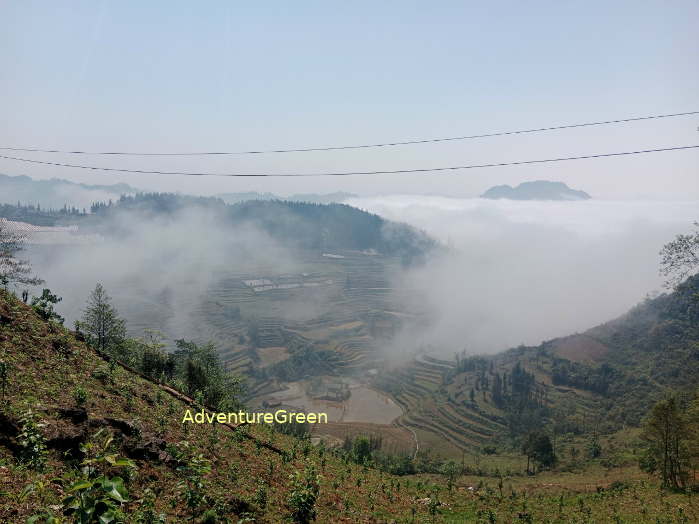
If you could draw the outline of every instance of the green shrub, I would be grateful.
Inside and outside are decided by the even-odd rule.
[[[127,480],[136,466],[131,460],[119,457],[117,453],[110,451],[112,437],[108,435],[101,439],[102,429],[90,441],[80,447],[85,457],[82,462],[81,475],[67,490],[68,495],[62,501],[64,514],[73,518],[74,522],[82,524],[120,522],[127,520],[123,506],[128,500],[128,494],[123,476],[111,476],[112,470],[119,469]]]
[[[81,386],[77,386],[73,392],[73,397],[77,406],[82,408],[86,404],[88,396],[87,391]]]
[[[16,439],[20,447],[20,457],[21,461],[33,469],[41,470],[45,465],[47,457],[46,442],[41,430],[44,424],[40,422],[37,414],[33,410],[29,409],[22,413],[20,420],[21,431]]]
[[[290,476],[291,484],[291,489],[288,500],[288,505],[291,510],[290,517],[293,522],[300,524],[307,524],[316,518],[316,513],[315,505],[319,494],[320,486],[320,478],[317,474],[313,466],[309,466],[304,473],[298,471]]]

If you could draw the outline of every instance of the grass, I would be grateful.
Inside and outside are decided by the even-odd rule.
[[[129,497],[122,509],[133,517],[144,508],[141,501],[151,496],[154,512],[165,514],[167,522],[200,521],[204,509],[215,508],[218,522],[238,522],[248,511],[257,523],[280,523],[289,515],[290,475],[314,467],[321,476],[316,520],[322,523],[349,522],[697,522],[699,517],[693,496],[660,491],[656,482],[630,466],[607,468],[598,461],[580,472],[546,472],[533,477],[521,476],[522,456],[502,454],[492,456],[464,455],[465,464],[472,467],[476,460],[488,476],[459,476],[449,491],[445,477],[437,475],[392,476],[373,469],[342,461],[332,453],[257,425],[234,430],[220,426],[183,426],[180,421],[188,403],[165,392],[159,386],[118,367],[111,369],[104,360],[63,328],[40,320],[32,310],[5,292],[0,292],[0,359],[9,366],[6,400],[1,413],[11,421],[30,406],[38,413],[49,448],[45,470],[36,471],[21,463],[13,450],[14,437],[8,424],[0,426],[0,522],[19,523],[45,509],[60,513],[60,504],[77,473],[77,461],[66,455],[66,436],[89,442],[100,427],[116,436],[114,452],[131,457],[139,469],[126,481]],[[180,472],[164,457],[142,454],[152,444],[162,452],[185,440],[213,466],[202,478],[205,504],[197,509],[187,506]],[[73,423],[63,410],[76,408],[75,389],[80,388],[90,426]],[[422,445],[440,447],[439,437],[418,430]],[[564,446],[582,446],[584,442],[564,442]],[[127,435],[119,427],[137,428]],[[496,468],[503,477],[492,476]]]

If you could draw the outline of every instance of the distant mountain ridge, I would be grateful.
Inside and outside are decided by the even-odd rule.
[[[493,186],[480,196],[481,198],[494,199],[527,200],[587,200],[591,198],[589,194],[581,190],[575,190],[568,187],[565,183],[539,180],[539,181],[524,182],[513,188],[508,185],[503,185]]]
[[[107,185],[97,185],[78,183],[63,179],[53,178],[46,180],[35,180],[28,176],[12,176],[0,174],[0,203],[13,204],[17,203],[38,205],[45,208],[82,207],[89,207],[91,203],[113,197],[117,198],[123,194],[134,194],[141,191],[125,183]]]
[[[294,194],[286,197],[280,196],[273,193],[267,192],[262,193],[258,192],[249,192],[221,193],[214,196],[221,199],[228,204],[232,204],[250,200],[278,200],[298,202],[319,203],[317,204],[341,203],[351,198],[357,197],[358,195],[351,193],[340,191],[326,194],[304,193]]]
[[[118,198],[122,195],[134,195],[144,191],[128,184],[120,183],[107,185],[78,183],[63,179],[53,178],[46,180],[36,180],[26,175],[14,176],[0,174],[0,204],[29,204],[43,208],[61,209],[65,207],[89,208],[92,203]],[[301,193],[288,196],[282,196],[269,192],[238,192],[222,193],[213,195],[228,204],[234,204],[250,200],[274,200],[323,204],[340,203],[359,195],[341,191],[324,194],[312,193]]]

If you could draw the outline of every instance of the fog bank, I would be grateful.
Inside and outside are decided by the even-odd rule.
[[[434,318],[432,329],[415,340],[414,333],[396,341],[395,347],[402,352],[417,344],[431,344],[447,355],[465,348],[470,352],[493,352],[520,344],[536,345],[543,340],[583,330],[622,314],[650,293],[662,290],[662,280],[658,274],[659,250],[678,233],[687,232],[699,213],[699,202],[642,202],[620,201],[546,202],[444,198],[446,197],[393,196],[353,199],[347,203],[392,219],[407,222],[426,231],[451,247],[450,252],[431,260],[426,266],[408,271],[396,284],[416,289]]]
[[[289,252],[264,233],[250,226],[232,225],[215,212],[199,209],[185,209],[171,216],[146,217],[134,212],[120,213],[109,225],[120,234],[103,238],[101,242],[69,246],[30,246],[29,253],[36,271],[63,300],[58,306],[58,311],[65,316],[68,325],[81,316],[87,297],[97,282],[102,283],[125,319],[132,335],[141,336],[144,328],[158,328],[171,338],[182,337],[209,340],[215,329],[202,308],[204,299],[215,294],[223,297],[214,314],[224,314],[224,309],[236,307],[220,290],[230,285],[221,282],[238,273],[249,273],[255,275],[277,274],[297,271],[298,267]]]

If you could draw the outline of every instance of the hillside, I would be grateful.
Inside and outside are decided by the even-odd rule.
[[[523,182],[514,188],[508,185],[501,185],[492,187],[482,194],[480,198],[495,199],[528,200],[586,200],[592,198],[586,192],[569,188],[566,184],[561,182],[541,181]]]
[[[319,522],[356,522],[389,514],[406,518],[414,504],[416,490],[395,490],[393,481],[378,472],[346,464],[320,448],[260,426],[235,426],[185,425],[180,422],[186,409],[192,407],[186,397],[149,381],[120,366],[113,366],[59,325],[41,320],[33,310],[5,292],[0,290],[0,360],[9,366],[0,427],[0,489],[0,522],[20,522],[43,509],[58,509],[70,486],[78,479],[75,466],[85,456],[80,447],[89,442],[100,442],[107,433],[115,437],[109,451],[134,460],[137,467],[125,480],[128,501],[118,505],[133,518],[147,509],[167,515],[167,522],[182,522],[194,513],[200,516],[210,507],[213,515],[239,516],[250,514],[258,522],[281,522],[286,515],[290,488],[289,475],[315,470],[322,475],[320,500],[317,505]],[[21,418],[31,409],[35,415],[37,426],[49,454],[44,472],[35,472],[14,461],[23,454],[21,444],[27,424]],[[206,499],[194,503],[177,483],[184,482]],[[195,469],[209,462],[211,471],[203,474],[198,488],[192,485]],[[125,468],[106,465],[104,470],[124,476]],[[77,390],[82,391],[82,403],[75,400]]]
[[[517,444],[522,435],[531,430],[547,426],[554,434],[568,435],[569,444],[599,433],[610,435],[628,426],[638,426],[654,403],[673,392],[680,392],[686,396],[693,394],[699,379],[699,276],[693,276],[671,293],[647,300],[619,318],[581,333],[548,341],[533,347],[521,346],[494,356],[458,356],[456,361],[445,361],[423,356],[402,369],[385,371],[376,381],[376,386],[392,394],[406,412],[400,422],[417,431],[419,436],[428,443],[438,437],[443,441],[440,449],[454,456],[495,443],[505,449]]]
[[[232,226],[243,225],[254,225],[281,242],[296,249],[330,250],[334,249],[357,250],[374,250],[382,254],[399,256],[407,263],[419,259],[438,244],[427,235],[405,224],[388,221],[378,216],[344,204],[333,203],[325,204],[276,200],[251,200],[229,204],[216,197],[198,197],[168,193],[141,193],[131,196],[122,196],[117,202],[99,203],[91,206],[95,217],[89,217],[89,222],[98,227],[110,228],[110,218],[122,213],[140,213],[135,217],[146,218],[172,215],[183,210],[201,210],[218,213],[222,221]]]
[[[316,522],[536,522],[553,517],[569,523],[584,518],[602,521],[656,522],[672,505],[683,523],[697,517],[696,510],[686,504],[685,495],[668,494],[659,500],[656,486],[647,482],[637,470],[594,468],[578,478],[548,472],[531,479],[513,472],[489,478],[484,457],[483,474],[466,467],[465,474],[393,476],[347,459],[353,456],[280,433],[268,426],[183,425],[183,412],[193,407],[192,400],[173,389],[154,383],[129,369],[105,359],[60,325],[41,319],[34,310],[4,291],[0,291],[0,354],[3,403],[0,412],[0,522],[34,522],[96,522],[95,512],[102,513],[102,522],[246,522],[275,523],[285,521],[308,522],[315,510]]]

